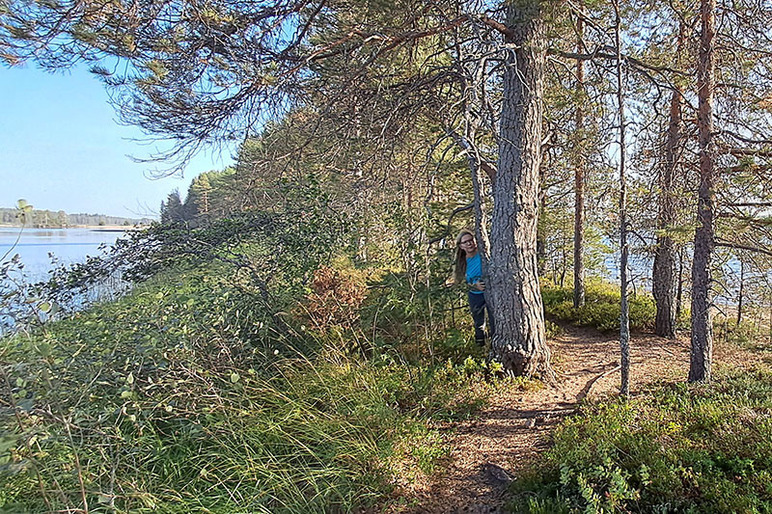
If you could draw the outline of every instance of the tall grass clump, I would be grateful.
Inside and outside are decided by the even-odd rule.
[[[683,384],[668,387],[628,401],[617,400],[584,407],[580,414],[562,424],[554,435],[554,445],[539,468],[515,486],[516,499],[512,505],[516,512],[675,512],[714,513],[735,512],[772,512],[772,373],[767,371],[737,373],[723,377],[710,384],[690,386]]]
[[[101,304],[62,320],[0,342],[0,510],[27,512],[83,511],[102,512],[350,512],[381,502],[406,481],[432,473],[447,451],[431,421],[466,416],[481,400],[474,383],[484,374],[481,366],[447,361],[435,363],[405,359],[395,347],[369,345],[366,353],[349,340],[354,331],[344,326],[331,338],[328,329],[316,330],[304,316],[323,313],[323,297],[310,309],[266,311],[264,297],[239,282],[238,274],[226,264],[209,264],[162,271],[114,303]],[[355,290],[350,304],[330,312],[352,322],[346,309],[365,301]]]

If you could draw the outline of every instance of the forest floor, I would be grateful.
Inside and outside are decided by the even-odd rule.
[[[442,473],[432,476],[427,482],[401,487],[397,493],[400,498],[388,511],[395,513],[453,513],[476,514],[502,513],[508,481],[515,479],[549,447],[551,434],[562,419],[574,412],[584,399],[597,399],[618,393],[620,379],[618,334],[601,334],[593,329],[566,327],[564,334],[549,341],[553,366],[558,376],[558,384],[530,391],[514,388],[502,388],[491,396],[485,408],[470,420],[442,425],[450,451],[447,466]],[[631,394],[636,395],[648,385],[685,381],[689,366],[689,336],[682,336],[672,341],[649,334],[633,334],[631,341]],[[750,352],[741,351],[737,347],[715,344],[714,361],[722,365],[749,366],[759,359]]]

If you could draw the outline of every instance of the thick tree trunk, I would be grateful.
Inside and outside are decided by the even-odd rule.
[[[657,224],[658,234],[653,270],[653,285],[652,290],[656,305],[655,333],[662,337],[675,338],[676,320],[676,272],[676,245],[669,232],[677,224],[675,180],[680,159],[681,139],[683,131],[682,115],[683,97],[683,88],[678,84],[672,94],[670,106],[669,122],[663,166],[660,176],[660,198]],[[679,56],[684,43],[684,27],[682,23],[679,32],[677,47]]]
[[[585,174],[583,149],[584,129],[584,71],[583,60],[577,58],[576,67],[576,83],[577,103],[575,117],[575,153],[574,157],[575,185],[574,226],[574,280],[573,303],[575,309],[585,304],[585,272],[583,254],[584,256],[585,194]],[[577,46],[577,53],[584,53],[583,34],[583,21],[580,16],[577,20],[578,41]]]
[[[714,238],[715,202],[715,173],[713,130],[714,132],[713,113],[714,81],[715,23],[716,0],[701,0],[701,18],[702,28],[698,66],[698,122],[700,153],[700,183],[698,191],[697,222],[694,244],[694,255],[692,271],[691,333],[691,349],[690,368],[688,378],[690,382],[711,380],[713,334],[712,329],[711,300],[711,265],[715,242]]]
[[[553,376],[549,361],[550,353],[545,340],[543,307],[537,272],[536,243],[539,183],[538,173],[541,154],[541,137],[543,76],[546,56],[541,1],[527,0],[514,0],[507,5],[507,20],[512,32],[503,79],[503,103],[500,125],[499,159],[495,184],[491,234],[490,285],[496,329],[492,344],[492,353],[510,374],[530,376],[536,374],[552,380]]]

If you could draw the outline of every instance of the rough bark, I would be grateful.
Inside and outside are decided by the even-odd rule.
[[[677,285],[676,254],[677,250],[675,242],[669,233],[677,223],[675,180],[680,161],[681,140],[683,131],[682,113],[683,107],[683,88],[677,84],[671,97],[667,138],[664,151],[664,161],[660,176],[660,198],[657,225],[658,233],[652,277],[653,283],[652,290],[656,305],[655,333],[662,337],[675,338],[676,328],[676,291]],[[684,27],[682,23],[679,32],[677,47],[679,55],[684,45]]]
[[[619,196],[620,222],[620,252],[621,256],[620,269],[620,293],[621,297],[620,308],[620,354],[621,374],[620,395],[629,396],[630,358],[630,337],[627,270],[628,270],[629,248],[627,238],[628,226],[626,204],[627,198],[626,175],[626,149],[624,105],[623,72],[621,53],[621,20],[618,1],[614,1],[614,8],[616,16],[615,31],[616,57],[616,92],[618,107],[619,133],[619,165],[620,187]]]
[[[744,290],[745,274],[744,263],[741,259],[740,264],[740,272],[739,283],[738,300],[737,309],[736,326],[739,328],[742,322],[743,313],[744,295]]]
[[[700,182],[698,191],[697,222],[694,243],[694,256],[692,268],[691,339],[690,367],[688,377],[690,382],[711,380],[713,336],[712,332],[711,297],[711,265],[715,244],[715,151],[713,137],[714,128],[713,113],[714,87],[715,20],[716,0],[701,0],[701,32],[698,65],[698,123],[700,154]]]
[[[491,234],[490,282],[489,287],[493,302],[493,315],[497,324],[491,351],[508,372],[517,375],[540,375],[550,380],[554,378],[549,362],[550,354],[545,338],[543,307],[538,279],[536,249],[539,188],[539,165],[541,156],[543,75],[546,55],[542,15],[544,2],[538,1],[516,0],[507,5],[507,19],[511,32],[507,39],[510,44],[503,79],[503,103],[500,126],[499,159],[495,184]]]
[[[483,162],[479,155],[475,146],[470,142],[470,138],[453,133],[449,134],[459,146],[465,151],[469,165],[471,180],[473,188],[473,202],[475,217],[475,234],[482,263],[483,276],[484,280],[487,278],[487,273],[490,257],[490,240],[488,234],[487,227],[488,223],[486,214],[485,197],[483,190],[486,172],[489,177],[493,176],[484,169]]]
[[[576,62],[576,85],[577,101],[575,117],[575,160],[574,164],[575,178],[574,232],[574,280],[573,303],[575,308],[582,306],[585,302],[584,237],[585,213],[585,174],[583,153],[584,113],[583,101],[584,97],[584,62],[578,58]],[[577,30],[578,36],[577,53],[581,54],[585,52],[583,41],[583,21],[580,16],[577,20]]]

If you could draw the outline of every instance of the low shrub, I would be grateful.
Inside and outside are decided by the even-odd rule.
[[[619,330],[621,312],[620,301],[621,295],[617,287],[612,284],[589,280],[586,286],[585,304],[577,309],[573,305],[573,291],[569,288],[562,288],[547,284],[542,288],[543,301],[546,315],[559,320],[571,322],[581,326],[590,326],[602,331]],[[652,297],[646,294],[630,295],[628,299],[629,303],[629,311],[630,329],[639,330],[653,328],[656,312],[655,305]]]
[[[472,319],[468,309],[465,288],[447,287],[442,276],[433,275],[430,283],[412,280],[403,273],[389,271],[378,275],[369,285],[369,293],[362,305],[360,322],[363,333],[378,351],[387,351],[391,348],[398,348],[403,355],[413,361],[427,359],[436,362],[443,362],[450,359],[454,362],[460,362],[470,355],[481,356],[485,353],[474,345]]]
[[[730,321],[724,316],[716,316],[713,321],[714,339],[736,345],[742,348],[762,352],[769,352],[772,348],[768,327],[749,321],[744,321],[738,326],[734,320]]]
[[[554,435],[554,445],[539,468],[515,485],[515,499],[512,506],[516,512],[772,512],[772,373],[759,371],[728,376],[707,385],[676,385],[627,401],[620,400],[585,406],[579,415],[563,423]]]
[[[333,325],[345,329],[350,329],[357,324],[361,306],[367,296],[367,282],[368,276],[366,272],[354,268],[350,261],[342,260],[331,265],[322,265],[314,271],[311,283],[311,290],[306,296],[306,310],[310,319],[317,329],[324,330]]]

